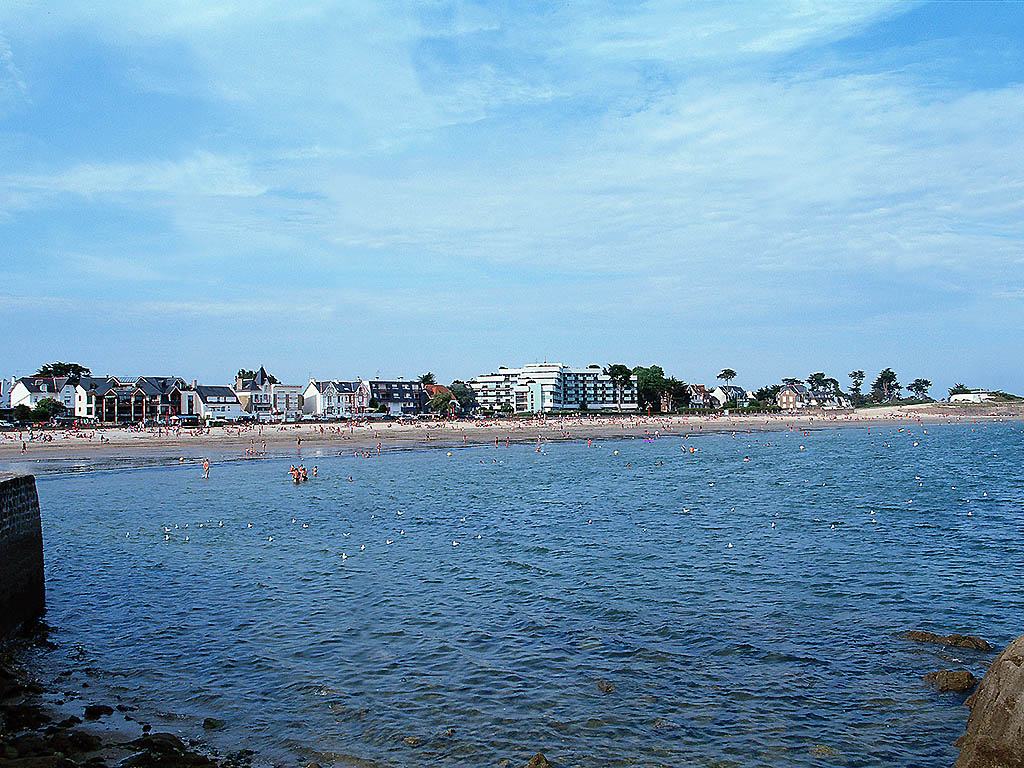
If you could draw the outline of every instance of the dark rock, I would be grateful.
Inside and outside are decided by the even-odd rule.
[[[0,699],[10,698],[23,692],[24,688],[14,671],[4,665],[0,665]]]
[[[962,749],[954,768],[1024,768],[1024,635],[1013,641],[995,660],[972,695],[967,700],[970,711],[966,732],[956,743]]]
[[[17,752],[20,757],[36,756],[48,754],[52,752],[45,738],[33,732],[30,732],[10,739],[10,744]]]
[[[82,719],[74,715],[70,715],[69,717],[57,723],[57,726],[61,728],[69,728],[82,722]]]
[[[116,706],[117,711],[124,712],[132,711],[137,708],[121,703]]]
[[[598,691],[599,690],[603,693],[610,693],[614,691],[614,685],[608,681],[604,679],[599,679],[597,682]]]
[[[226,725],[226,721],[216,718],[208,717],[203,720],[203,728],[206,730],[222,730]]]
[[[526,765],[525,768],[552,768],[550,763],[542,753],[538,753],[532,757]]]
[[[140,749],[148,750],[160,754],[181,754],[187,751],[186,745],[176,736],[172,734],[163,732],[146,734],[130,743],[131,745]]]
[[[940,692],[968,693],[977,685],[978,679],[969,671],[965,669],[958,669],[954,670],[943,670],[930,673],[924,676],[925,680],[936,685]]]
[[[102,704],[93,704],[85,707],[84,712],[84,718],[87,720],[97,720],[101,717],[113,714],[114,710],[112,707]]]
[[[414,747],[418,747],[421,743],[421,739],[416,736],[408,736],[403,738],[403,742],[409,746]]]
[[[3,761],[3,768],[75,768],[75,764],[70,760],[62,756],[52,755],[40,756],[26,757]]]
[[[954,647],[959,647],[982,651],[989,651],[993,650],[990,644],[980,637],[969,635],[952,634],[944,636],[926,631],[912,630],[901,634],[901,638],[917,642],[934,643]]]
[[[141,729],[143,733],[148,733],[151,731],[152,727],[149,723],[146,723],[142,724]]]
[[[0,706],[0,714],[7,729],[11,731],[36,730],[52,720],[39,706],[32,704],[10,704]]]

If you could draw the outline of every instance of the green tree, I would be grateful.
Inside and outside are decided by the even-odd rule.
[[[718,379],[724,381],[728,385],[737,375],[736,371],[730,368],[724,368],[717,376]]]
[[[949,388],[948,392],[950,397],[957,394],[965,394],[971,391],[965,384],[961,383],[956,383],[953,387]]]
[[[39,421],[48,421],[57,416],[63,415],[66,410],[65,406],[58,401],[52,398],[44,398],[38,402],[32,412],[33,418]]]
[[[40,377],[69,377],[77,379],[82,377],[91,375],[90,369],[79,364],[57,361],[41,366],[34,375]]]
[[[675,410],[688,408],[690,404],[690,394],[688,386],[686,382],[670,377],[667,381],[667,392],[669,393],[671,401],[671,408]]]
[[[418,377],[418,382],[422,385],[436,385],[437,381],[435,376],[432,372],[428,371]]]
[[[881,371],[872,385],[872,396],[879,402],[890,402],[899,398],[900,391],[902,388],[898,380],[897,375],[892,369],[887,367]]]
[[[254,379],[257,375],[257,371],[246,369],[240,369],[236,375],[236,379]],[[267,378],[271,384],[277,384],[281,382],[273,375],[268,373]]]
[[[637,376],[637,395],[639,407],[643,410],[650,408],[655,411],[660,411],[662,393],[668,390],[668,381],[661,366],[653,365],[649,367],[637,366],[631,372]]]
[[[827,377],[824,372],[816,372],[809,375],[806,381],[811,391],[816,393],[825,390]]]
[[[456,380],[451,383],[449,388],[458,403],[459,410],[463,412],[471,412],[479,406],[474,392],[466,383],[460,380]]]
[[[514,411],[510,403],[505,402],[500,405],[499,411],[503,414],[510,415],[514,413]]]
[[[27,422],[33,420],[33,410],[24,404],[20,404],[13,409],[13,418],[18,422]]]
[[[449,391],[442,390],[437,392],[429,402],[429,409],[438,413],[448,413],[452,403],[455,399],[453,394]]]
[[[798,378],[792,377],[781,378],[782,383],[786,385],[795,386],[803,384],[803,380]]]
[[[631,383],[632,377],[632,370],[627,366],[623,364],[609,364],[602,372],[608,376],[615,388],[616,394],[616,401],[618,409],[621,413],[622,407],[622,398],[624,387]]]
[[[917,378],[908,385],[907,389],[916,395],[918,399],[929,399],[928,389],[932,386],[932,381],[922,378]]]
[[[753,398],[754,403],[761,406],[773,406],[777,404],[777,398],[778,392],[782,389],[782,385],[775,384],[762,387],[754,391]]]

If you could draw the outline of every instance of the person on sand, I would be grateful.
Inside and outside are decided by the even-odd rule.
[[[21,453],[26,453],[27,451],[27,445],[25,441],[23,441],[22,444]]]
[[[208,458],[204,458],[203,465],[204,475],[204,479],[208,479],[210,470],[210,463]]]

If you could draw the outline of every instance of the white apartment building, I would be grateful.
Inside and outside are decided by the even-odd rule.
[[[518,413],[547,413],[568,410],[617,411],[620,406],[617,387],[598,365],[582,368],[572,368],[560,363],[533,363],[516,369],[501,367],[497,372],[479,375],[469,383],[482,410],[500,411],[505,404]],[[637,378],[634,374],[630,383],[621,389],[621,410],[636,410],[638,406],[636,384]]]

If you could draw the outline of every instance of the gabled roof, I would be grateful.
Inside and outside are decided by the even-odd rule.
[[[47,387],[46,392],[59,392],[71,379],[67,377],[58,377],[54,378],[48,377],[22,377],[16,381],[23,384],[30,393],[39,393],[43,392],[43,384]]]
[[[218,397],[229,398],[229,402],[233,401],[237,403],[238,401],[234,391],[229,386],[208,386],[200,385],[195,388],[198,397],[204,402],[213,397]]]
[[[146,395],[163,395],[168,394],[175,388],[184,384],[183,380],[177,377],[159,377],[145,376],[139,378],[136,383],[137,388]]]

